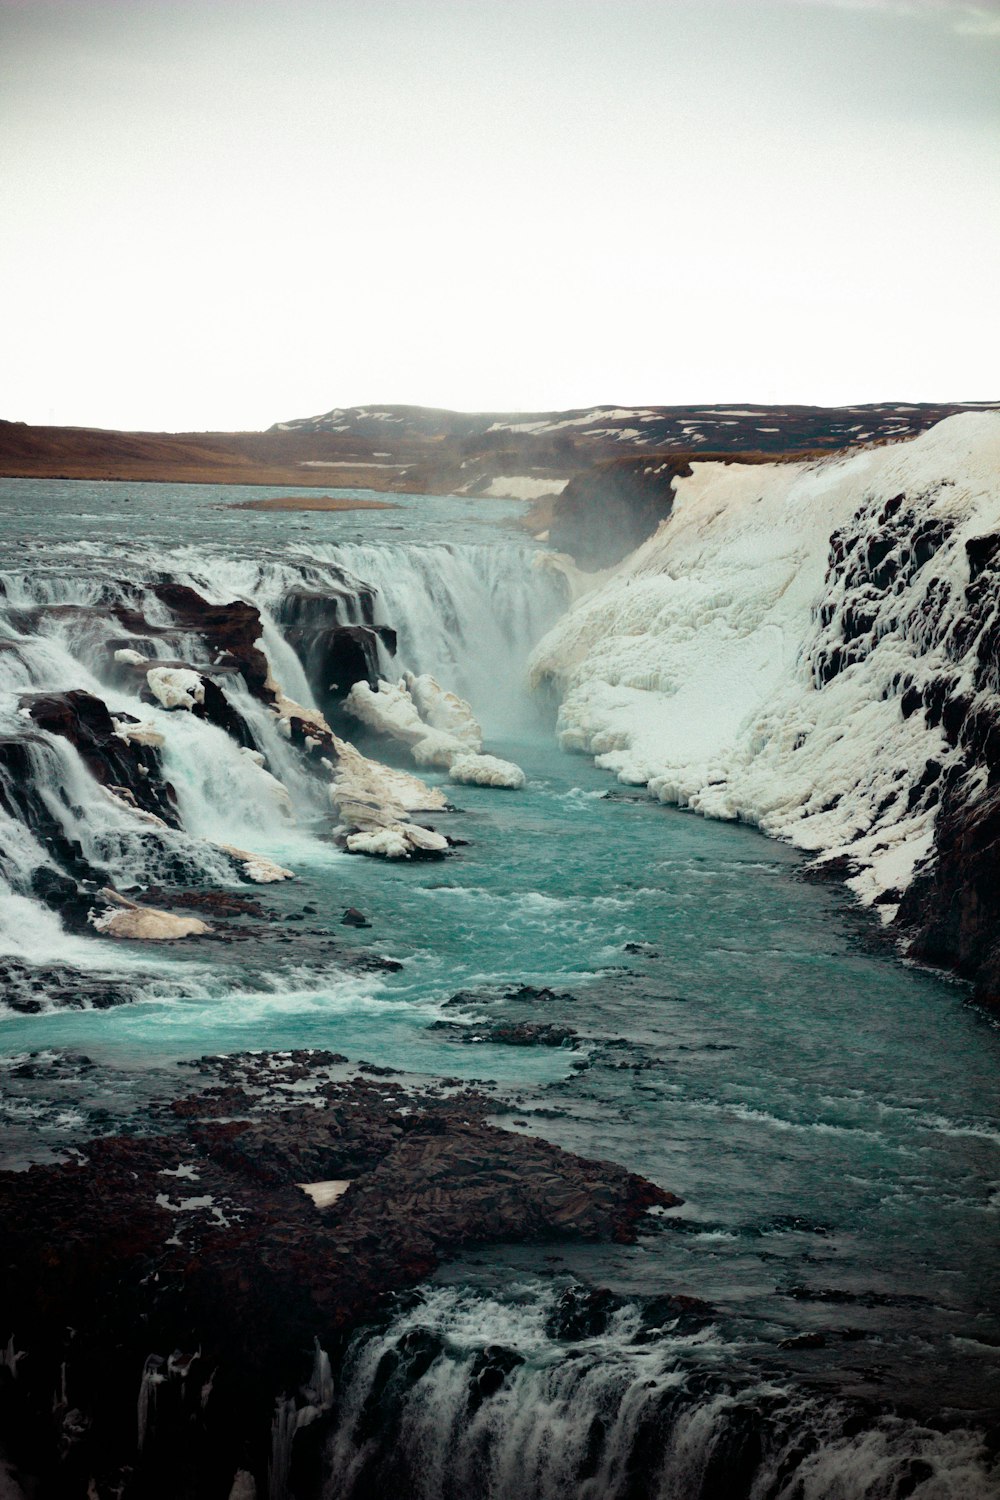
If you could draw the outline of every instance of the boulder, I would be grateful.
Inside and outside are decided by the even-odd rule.
[[[202,936],[211,932],[211,927],[199,918],[179,916],[156,908],[142,906],[105,887],[100,894],[108,904],[108,909],[91,917],[95,930],[114,938],[143,941],[171,941],[192,936]]]

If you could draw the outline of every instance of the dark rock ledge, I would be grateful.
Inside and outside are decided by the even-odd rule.
[[[202,1061],[214,1085],[169,1106],[174,1126],[148,1138],[113,1136],[88,1143],[77,1162],[0,1175],[0,1348],[11,1340],[0,1374],[0,1438],[13,1461],[38,1480],[37,1497],[155,1500],[227,1497],[238,1469],[255,1475],[258,1496],[265,1495],[276,1402],[294,1429],[299,1410],[320,1400],[308,1385],[316,1339],[336,1362],[350,1329],[378,1317],[387,1297],[424,1279],[444,1257],[466,1245],[568,1239],[632,1241],[645,1210],[681,1200],[612,1163],[584,1160],[540,1139],[507,1133],[485,1121],[497,1103],[469,1090],[411,1090],[394,1081],[331,1077],[334,1055],[302,1053]],[[334,1383],[295,1442],[296,1496],[318,1495],[321,1437],[336,1392]],[[351,1185],[325,1209],[296,1185],[333,1180]]]

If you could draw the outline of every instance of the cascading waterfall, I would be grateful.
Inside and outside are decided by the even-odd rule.
[[[980,1434],[960,1424],[929,1426],[914,1418],[805,1389],[752,1368],[746,1348],[703,1319],[686,1328],[683,1315],[653,1330],[637,1303],[620,1308],[596,1336],[579,1329],[572,1340],[553,1338],[552,1321],[559,1293],[551,1287],[521,1285],[504,1301],[463,1288],[435,1287],[384,1330],[359,1333],[346,1357],[337,1423],[329,1444],[327,1500],[466,1500],[475,1494],[510,1500],[791,1500],[898,1500],[915,1492],[929,1500],[991,1500],[996,1479]]]
[[[0,830],[0,896],[9,912],[10,951],[78,962],[99,944],[63,933],[58,917],[35,898],[38,869],[59,870],[63,849],[125,891],[153,883],[233,885],[235,871],[217,844],[328,861],[332,851],[315,843],[310,829],[331,815],[327,788],[284,733],[276,716],[233,671],[216,679],[250,742],[241,746],[218,725],[149,700],[141,668],[131,675],[114,660],[115,648],[155,662],[195,664],[213,671],[200,630],[178,619],[159,594],[164,585],[182,585],[211,606],[242,598],[260,612],[259,643],[280,692],[311,711],[318,706],[302,661],[280,624],[283,601],[292,594],[329,601],[336,621],[348,625],[386,624],[399,635],[396,654],[379,643],[379,665],[387,676],[432,669],[447,687],[472,695],[506,728],[523,694],[523,665],[534,642],[559,611],[558,589],[550,576],[532,571],[529,547],[500,542],[493,544],[286,547],[250,557],[184,547],[167,552],[147,547],[102,556],[41,556],[35,568],[8,567],[0,575],[0,738],[24,744]],[[177,827],[164,826],[97,782],[73,742],[31,722],[19,704],[23,694],[63,694],[80,690],[102,701],[116,723],[141,722],[162,742],[162,772],[176,794]],[[28,787],[45,836],[24,825],[23,806]]]

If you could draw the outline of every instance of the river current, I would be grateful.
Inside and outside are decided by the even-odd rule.
[[[477,1079],[496,1093],[499,1123],[625,1165],[684,1198],[683,1206],[655,1216],[635,1246],[515,1247],[450,1263],[387,1327],[358,1336],[342,1375],[342,1413],[330,1452],[331,1496],[631,1496],[961,1500],[998,1494],[993,1446],[1000,1384],[1000,1029],[953,982],[902,962],[840,888],[808,881],[801,855],[742,826],[712,823],[656,804],[554,746],[550,705],[531,702],[522,686],[526,654],[562,606],[556,581],[510,524],[522,508],[514,503],[402,496],[395,511],[263,514],[227,508],[259,492],[213,487],[0,481],[0,567],[8,605],[102,600],[108,579],[181,578],[220,599],[242,595],[266,610],[265,646],[287,690],[302,701],[309,691],[274,620],[282,589],[297,578],[321,587],[324,566],[340,565],[379,589],[378,617],[400,630],[397,664],[433,674],[473,702],[491,750],[525,768],[524,791],[448,788],[457,809],[439,824],[468,842],[444,863],[392,863],[346,856],[327,840],[309,792],[292,784],[294,824],[246,804],[238,774],[185,715],[169,715],[168,765],[190,833],[231,839],[290,866],[299,880],[267,889],[267,904],[305,922],[234,950],[153,951],[67,936],[9,880],[6,951],[126,980],[135,1003],[108,1009],[0,1012],[6,1163],[39,1161],[113,1122],[134,1130],[180,1060],[233,1050],[321,1047],[413,1074]],[[42,627],[31,686],[95,687],[97,658],[62,624]],[[435,1021],[538,1020],[572,1027],[577,1036],[559,1048],[469,1044]],[[321,932],[402,961],[399,973],[343,972],[322,957]],[[470,1410],[469,1375],[490,1345],[515,1359],[493,1399]],[[14,1077],[28,1053],[51,1059],[85,1052],[95,1067],[41,1081]],[[557,1314],[584,1287],[611,1294],[574,1325]],[[657,1319],[657,1297],[700,1298],[711,1310]],[[351,905],[371,918],[367,931],[339,925]],[[12,716],[23,681],[14,676],[0,712]]]

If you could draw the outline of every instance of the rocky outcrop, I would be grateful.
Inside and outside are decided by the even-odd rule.
[[[690,475],[691,469],[684,455],[663,459],[620,460],[598,466],[573,478],[556,501],[548,539],[557,551],[569,553],[583,570],[591,571],[615,565],[646,540],[671,513],[673,502],[673,479]]]
[[[197,636],[209,652],[209,658],[215,665],[228,664],[238,670],[252,694],[269,702],[267,658],[258,645],[262,631],[260,613],[257,607],[241,600],[234,600],[222,605],[211,604],[188,585],[170,582],[153,585],[152,593],[167,608],[181,630]]]
[[[952,969],[974,981],[974,998],[992,1007],[1000,1007],[1000,533],[969,537],[964,547],[968,578],[958,609],[942,589],[932,611],[925,611],[924,629],[943,656],[943,668],[924,682],[907,682],[900,700],[903,717],[919,716],[944,739],[941,756],[928,760],[915,790],[927,805],[936,806],[932,852],[903,897],[895,920],[908,939],[911,956]],[[923,544],[931,549],[938,538],[931,536]],[[890,552],[881,566],[894,561]]]
[[[899,928],[910,936],[909,955],[932,964],[953,969],[974,982],[973,996],[981,1003],[1000,1010],[1000,784],[994,785],[983,798],[965,804],[958,788],[946,793],[935,826],[934,857],[927,870],[918,875],[905,894],[896,917]]]
[[[284,595],[277,613],[286,640],[297,652],[318,705],[328,719],[336,716],[340,704],[357,682],[375,688],[380,677],[379,646],[395,654],[397,633],[389,626],[374,624],[375,589],[346,576],[341,593],[322,593],[296,589]]]
[[[422,1095],[393,1082],[335,1078],[341,1060],[329,1054],[294,1053],[204,1061],[214,1086],[174,1105],[175,1131],[150,1138],[112,1137],[90,1143],[79,1162],[0,1175],[0,1235],[5,1273],[0,1290],[0,1345],[12,1339],[1,1406],[5,1443],[30,1454],[42,1496],[121,1495],[122,1500],[228,1496],[237,1470],[255,1476],[260,1494],[285,1438],[299,1467],[294,1492],[302,1500],[319,1494],[318,1437],[331,1388],[329,1360],[307,1356],[315,1338],[335,1361],[345,1333],[377,1312],[386,1295],[422,1280],[440,1260],[464,1245],[569,1239],[631,1241],[647,1208],[680,1200],[612,1163],[585,1160],[537,1138],[510,1134],[485,1122],[495,1103],[474,1094]]]
[[[179,826],[173,787],[163,777],[158,748],[154,743],[141,743],[127,733],[128,724],[138,721],[112,717],[103,700],[83,690],[72,690],[64,693],[32,693],[21,695],[20,704],[39,728],[68,740],[76,749],[85,766],[100,784],[132,805],[174,827]]]

